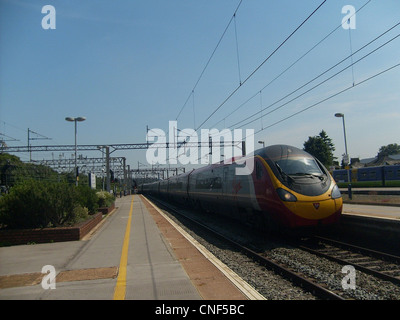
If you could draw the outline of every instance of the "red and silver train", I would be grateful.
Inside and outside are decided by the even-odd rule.
[[[211,165],[164,180],[142,185],[140,191],[144,194],[149,194],[171,201],[203,209],[212,212],[224,214],[248,223],[265,228],[272,226],[282,226],[290,229],[294,229],[302,227],[325,226],[337,223],[341,215],[343,201],[338,187],[327,169],[315,157],[300,149],[286,145],[275,145],[256,150],[252,156],[241,157],[241,160],[254,161],[254,168],[251,174],[243,175],[236,175],[236,168],[243,167],[236,158],[229,163],[223,162]]]

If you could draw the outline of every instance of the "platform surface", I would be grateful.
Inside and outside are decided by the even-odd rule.
[[[400,219],[400,207],[396,206],[373,205],[353,204],[343,203],[343,213],[346,214],[355,215],[370,216],[379,218],[392,219]]]
[[[29,245],[23,245],[0,248],[0,299],[27,299],[31,300],[40,299],[109,300],[114,299],[116,289],[121,283],[126,286],[124,299],[143,300],[195,300],[203,299],[169,246],[165,241],[159,229],[138,195],[117,199],[117,209],[107,218],[90,239],[78,241]],[[47,265],[53,266],[57,275],[54,290],[50,287],[52,273],[42,273],[42,268]],[[126,257],[126,274],[125,279],[119,279],[124,252],[123,246],[128,242],[128,247]],[[131,221],[129,237],[125,238],[128,221]],[[42,281],[44,275],[48,277],[43,286]]]

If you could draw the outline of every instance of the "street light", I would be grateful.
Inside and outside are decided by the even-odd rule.
[[[86,120],[86,118],[84,117],[75,117],[77,118],[71,117],[66,117],[65,120],[70,122],[74,122],[75,124],[75,168],[76,182],[76,186],[78,186],[78,180],[79,178],[77,168],[77,122],[81,122]]]
[[[347,145],[346,132],[345,125],[344,114],[342,113],[337,113],[336,112],[335,117],[342,118],[343,122],[344,137],[345,145],[345,155],[343,161],[345,165],[345,168],[347,165],[348,184],[348,193],[349,199],[352,199],[351,183],[350,176],[350,167],[349,165],[350,161],[347,149]]]
[[[263,145],[263,148],[265,148],[265,142],[260,140],[259,142],[258,140],[258,143]]]

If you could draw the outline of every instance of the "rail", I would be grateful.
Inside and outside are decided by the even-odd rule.
[[[261,265],[273,271],[288,280],[322,299],[335,300],[345,300],[345,299],[321,285],[316,283],[296,272],[268,258],[261,255],[249,248],[244,246],[214,230],[208,226],[198,221],[187,216],[168,204],[158,199],[151,197],[149,197],[167,210],[186,219],[197,226],[219,238],[227,243]]]

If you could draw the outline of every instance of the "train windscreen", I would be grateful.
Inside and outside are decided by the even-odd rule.
[[[302,194],[313,196],[316,195],[321,194],[327,190],[330,184],[330,177],[327,171],[320,162],[308,153],[301,149],[285,145],[275,145],[255,151],[255,154],[264,158],[278,179],[285,185],[291,189]]]
[[[313,158],[299,157],[293,157],[289,158],[287,157],[276,161],[275,164],[285,173],[289,175],[301,175],[306,174],[315,175],[319,176],[324,174],[321,169]]]

